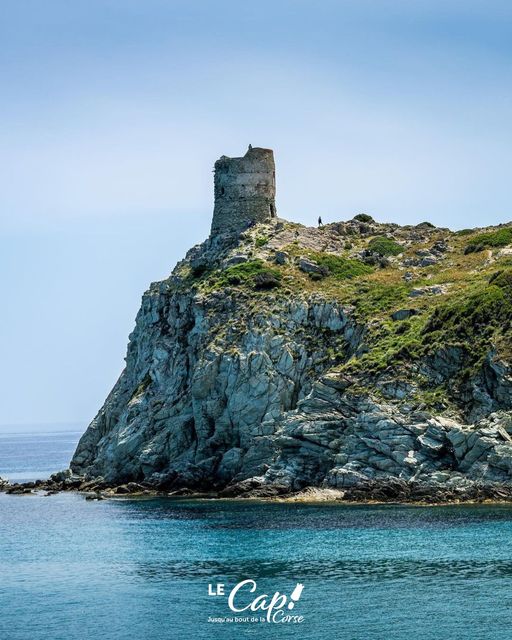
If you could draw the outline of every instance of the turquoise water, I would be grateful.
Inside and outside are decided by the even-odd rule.
[[[116,499],[94,503],[72,493],[49,496],[0,496],[0,501],[0,639],[5,640],[125,640],[271,638],[299,638],[363,640],[421,640],[500,639],[509,637],[512,626],[512,507],[498,506],[418,508],[414,507],[272,504],[233,502]],[[257,580],[257,593],[290,593],[298,582],[305,586],[293,612],[305,616],[301,624],[207,622],[209,617],[224,618],[230,614],[225,596],[208,596],[208,584],[224,583],[226,591],[245,578]]]

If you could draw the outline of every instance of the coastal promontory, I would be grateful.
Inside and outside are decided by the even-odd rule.
[[[110,485],[133,482],[167,490],[217,491],[220,495],[281,495],[313,487],[345,491],[351,496],[415,498],[442,491],[454,498],[512,488],[512,224],[453,231],[424,222],[405,226],[375,221],[369,214],[359,214],[349,220],[315,225],[321,212],[310,212],[314,226],[308,227],[276,217],[275,170],[272,150],[251,147],[242,158],[220,158],[215,165],[215,208],[211,236],[191,249],[166,280],[152,284],[144,295],[129,342],[124,371],[80,441],[70,468],[82,480]]]

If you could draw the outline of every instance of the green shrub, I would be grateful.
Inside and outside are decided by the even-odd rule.
[[[468,228],[464,229],[462,229],[455,232],[455,235],[460,236],[464,236],[471,235],[473,232],[473,230]]]
[[[374,222],[374,220],[371,216],[367,214],[361,213],[362,214],[357,214],[353,219],[361,222],[366,223]]]
[[[403,252],[403,247],[396,242],[384,236],[380,236],[374,238],[369,242],[368,247],[369,250],[382,256],[395,256]]]
[[[401,326],[384,322],[372,336],[368,352],[347,365],[349,369],[354,367],[363,369],[367,373],[385,369],[403,360],[413,359],[417,356],[418,350],[421,346],[419,335],[424,322],[422,318],[416,317]]]
[[[510,296],[499,286],[493,283],[482,289],[466,296],[439,306],[435,309],[424,329],[424,344],[430,346],[443,346],[447,344],[462,343],[477,354],[480,346],[486,345],[496,329],[500,330],[508,326],[512,317],[512,302]]]
[[[430,389],[428,388],[419,390],[415,395],[415,400],[423,405],[430,410],[441,411],[446,408],[447,404],[449,404],[449,393],[445,385],[440,385]]]
[[[266,267],[264,262],[259,259],[231,266],[224,270],[220,275],[219,280],[219,284],[224,285],[228,284],[232,285],[247,284],[253,286],[257,289],[269,289],[279,286],[281,278],[281,274],[278,269]]]
[[[512,227],[508,227],[491,232],[478,234],[472,238],[467,245],[464,252],[466,254],[481,251],[485,248],[490,247],[496,248],[497,247],[502,247],[512,243]]]
[[[475,253],[483,251],[486,248],[485,245],[480,243],[481,244],[471,244],[466,246],[464,250],[464,255],[467,255],[471,253]]]
[[[205,275],[206,275],[211,271],[211,267],[210,266],[206,264],[201,263],[191,267],[191,273],[190,271],[191,276],[193,279],[197,279],[201,278]]]
[[[393,283],[367,282],[358,288],[356,295],[356,305],[357,314],[365,319],[369,319],[379,314],[395,309],[406,301],[410,287],[404,283]],[[393,325],[393,332],[397,328]]]
[[[239,284],[252,278],[257,274],[264,270],[264,264],[262,260],[257,259],[257,260],[250,261],[234,265],[227,267],[221,275],[221,279],[230,284]]]
[[[325,267],[329,270],[329,274],[334,277],[341,280],[348,279],[373,272],[373,268],[357,260],[350,259],[326,253],[316,252],[318,253],[310,253],[309,257],[317,263],[320,267]]]
[[[499,287],[506,293],[510,296],[512,296],[512,270],[503,270],[494,273],[489,279],[489,283],[495,286]]]
[[[264,236],[260,236],[255,239],[255,244],[257,248],[263,247],[263,246],[267,244],[268,240],[268,237]]]

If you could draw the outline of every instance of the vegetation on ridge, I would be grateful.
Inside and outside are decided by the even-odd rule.
[[[512,227],[507,227],[490,232],[478,234],[471,238],[465,249],[465,253],[478,252],[490,247],[503,247],[511,243],[512,243]]]
[[[298,296],[318,295],[346,306],[354,320],[364,329],[363,342],[349,359],[344,348],[337,343],[337,334],[324,337],[332,342],[332,349],[328,349],[330,366],[349,374],[353,373],[358,381],[389,372],[394,380],[404,378],[404,385],[413,385],[416,400],[426,406],[451,407],[456,388],[462,389],[469,375],[473,377],[492,352],[499,358],[512,357],[512,251],[501,249],[512,242],[512,227],[454,232],[425,224],[408,227],[376,223],[362,214],[351,221],[310,229],[290,222],[280,226],[257,225],[243,234],[239,245],[224,261],[189,269],[188,283],[206,294],[226,287],[243,290],[248,304],[254,304],[254,313],[268,312],[265,291],[271,289],[273,301],[294,299]],[[435,384],[425,382],[424,371],[430,368],[438,371]],[[382,257],[382,261],[370,262],[375,253]],[[235,256],[244,261],[229,265]],[[483,254],[480,249],[483,245],[491,250]]]
[[[324,252],[308,252],[307,256],[320,266],[328,269],[329,275],[339,280],[344,280],[371,273],[374,269],[360,261],[347,258]]]
[[[393,240],[388,238],[384,236],[379,236],[374,238],[369,242],[368,247],[370,251],[386,257],[393,256],[397,256],[403,252],[403,247]]]

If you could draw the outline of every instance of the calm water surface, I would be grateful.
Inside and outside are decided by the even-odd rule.
[[[83,430],[64,431],[53,430],[51,428],[17,433],[4,428],[0,428],[0,476],[5,477],[14,482],[22,482],[48,478],[53,473],[67,467]]]
[[[52,496],[0,496],[0,639],[5,640],[123,640],[273,638],[314,638],[320,640],[421,640],[502,639],[512,636],[512,508],[500,506],[419,508],[415,507],[272,504],[241,502],[146,500],[85,501],[81,496],[66,493]],[[225,599],[208,596],[208,583],[224,583],[228,588],[244,578],[256,579],[259,592],[290,592],[298,581],[305,587],[295,610],[306,618],[300,626],[260,623],[210,624],[207,617],[228,615]]]

